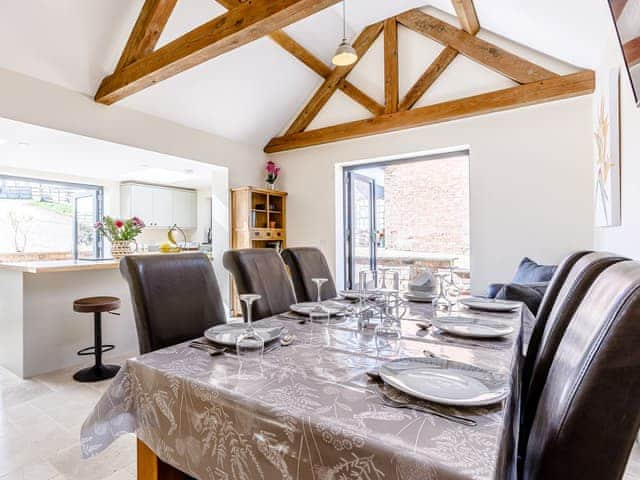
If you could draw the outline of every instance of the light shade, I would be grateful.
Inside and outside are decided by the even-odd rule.
[[[354,64],[358,59],[358,55],[354,48],[344,39],[337,49],[332,59],[332,63],[336,66],[346,66]]]

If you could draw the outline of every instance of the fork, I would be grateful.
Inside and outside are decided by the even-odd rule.
[[[447,414],[431,408],[411,403],[409,400],[401,401],[391,398],[381,391],[378,391],[384,405],[393,408],[405,408],[415,410],[442,418],[466,426],[476,426],[477,422],[469,418],[451,414]]]

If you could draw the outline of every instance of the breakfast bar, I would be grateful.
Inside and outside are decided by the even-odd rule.
[[[136,353],[138,348],[130,299],[126,282],[121,278],[117,261],[69,261],[21,262],[0,264],[0,282],[3,286],[0,297],[0,365],[21,377],[26,378],[79,364],[77,351],[92,344],[93,334],[93,319],[86,314],[76,313],[72,310],[73,301],[79,298],[100,295],[119,297],[123,302],[118,316],[103,315],[103,337],[106,343],[114,344],[116,348],[105,356],[119,356]]]

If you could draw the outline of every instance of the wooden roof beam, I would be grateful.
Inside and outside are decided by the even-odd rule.
[[[471,35],[475,35],[479,31],[480,27],[473,0],[452,0],[453,5],[463,30],[464,30]]]
[[[545,80],[558,75],[516,55],[508,52],[497,46],[485,41],[419,10],[415,9],[403,13],[397,16],[398,22],[407,27],[457,51],[461,54],[505,76],[518,83],[523,84]]]
[[[593,71],[583,71],[571,75],[559,76],[525,85],[513,87],[497,91],[400,112],[382,115],[378,117],[283,136],[272,139],[264,149],[265,153],[272,153],[395,131],[459,119],[516,108],[593,93],[595,86],[595,76]]]
[[[336,90],[338,86],[354,68],[358,62],[351,65],[335,67],[300,113],[286,132],[288,134],[296,133],[305,130]],[[358,61],[360,60],[380,34],[383,28],[383,22],[379,22],[366,27],[352,45],[358,54]]]
[[[100,103],[111,104],[141,90],[227,52],[260,38],[339,2],[339,0],[251,0],[196,28],[158,49],[146,55],[103,79],[95,98]]]
[[[134,26],[117,65],[116,71],[121,69],[150,53],[153,51],[162,32],[167,22],[177,3],[177,0],[146,0]]]

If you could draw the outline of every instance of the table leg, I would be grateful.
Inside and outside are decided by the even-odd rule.
[[[161,461],[149,447],[139,439],[137,441],[137,480],[184,480],[185,474],[171,466]]]

